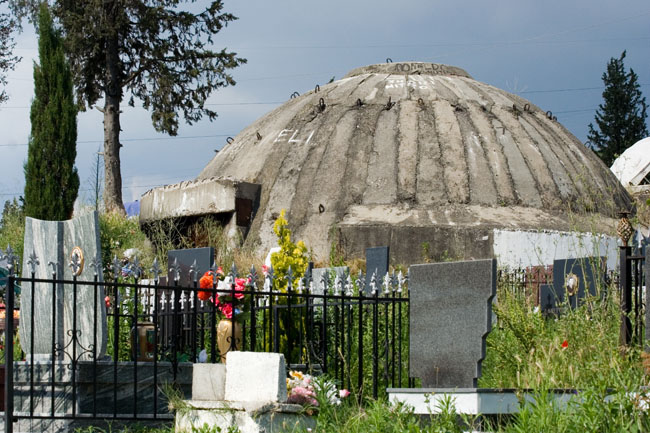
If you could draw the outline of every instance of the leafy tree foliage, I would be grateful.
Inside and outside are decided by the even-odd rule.
[[[206,102],[213,91],[236,83],[228,71],[246,62],[232,51],[213,49],[215,35],[237,17],[223,12],[222,0],[211,0],[204,9],[192,0],[51,0],[54,14],[62,27],[78,100],[83,107],[95,107],[104,113],[104,166],[105,176],[104,199],[106,211],[124,213],[120,164],[120,105],[126,96],[131,106],[138,98],[150,113],[155,130],[173,135],[177,135],[180,116],[190,125],[206,116],[212,121],[218,114],[206,107]],[[37,0],[9,0],[17,15],[29,17]],[[95,106],[102,101],[103,107]]]
[[[25,211],[27,216],[48,220],[63,220],[71,217],[79,186],[79,177],[75,167],[77,130],[76,118],[78,109],[74,101],[72,77],[64,52],[62,38],[59,32],[54,29],[52,19],[46,4],[41,5],[38,24],[39,48],[40,65],[34,64],[35,95],[31,108],[31,132],[28,151],[28,158],[25,168]]]
[[[645,100],[641,93],[637,75],[632,69],[625,71],[624,60],[626,53],[624,50],[619,59],[611,58],[602,77],[605,87],[603,94],[604,103],[600,104],[595,117],[597,129],[590,122],[588,138],[590,145],[597,153],[607,166],[611,166],[614,160],[625,150],[639,140],[647,136],[648,132],[646,124],[647,112],[647,106]]]
[[[10,15],[6,13],[0,13],[0,86],[2,86],[2,90],[0,90],[0,104],[9,99],[4,89],[7,83],[6,76],[6,72],[13,69],[19,58],[12,55],[12,50],[15,44],[12,34],[16,26],[16,23]],[[8,1],[6,0],[0,0],[0,8]]]

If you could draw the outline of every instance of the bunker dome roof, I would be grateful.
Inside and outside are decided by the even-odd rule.
[[[213,158],[196,180],[212,178],[231,179],[261,184],[260,203],[249,233],[266,247],[274,246],[272,221],[284,208],[297,238],[304,239],[319,256],[327,255],[332,241],[332,227],[477,227],[572,230],[570,215],[600,215],[606,219],[613,218],[620,208],[630,208],[630,198],[616,178],[592,151],[587,148],[549,113],[520,97],[476,80],[460,68],[432,63],[388,63],[362,67],[352,71],[343,78],[295,97],[251,124]],[[366,238],[374,236],[366,230]]]

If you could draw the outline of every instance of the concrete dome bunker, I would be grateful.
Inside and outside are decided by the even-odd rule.
[[[195,180],[150,191],[141,198],[142,223],[172,215],[227,213],[231,230],[242,227],[247,234],[245,242],[264,252],[275,245],[272,223],[284,208],[296,239],[303,239],[319,259],[327,259],[333,243],[348,257],[362,256],[366,247],[389,244],[392,258],[397,263],[419,263],[427,253],[432,260],[444,255],[456,258],[485,258],[506,254],[502,242],[517,242],[510,234],[504,238],[502,232],[567,233],[577,231],[610,232],[617,210],[631,207],[630,197],[599,158],[542,109],[522,98],[476,80],[461,68],[433,63],[406,62],[371,65],[353,70],[343,78],[292,99],[251,124],[212,159]],[[215,202],[223,203],[208,210],[209,195],[203,195],[202,205],[188,204],[193,196],[212,189]],[[172,196],[185,197],[183,209],[167,206]],[[251,205],[236,211],[235,200],[249,200]]]

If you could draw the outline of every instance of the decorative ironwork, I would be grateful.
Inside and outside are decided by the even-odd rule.
[[[621,211],[623,212],[619,212],[620,218],[617,227],[617,233],[622,242],[622,247],[627,247],[630,238],[634,230],[628,218],[630,212],[626,211]]]
[[[133,275],[136,279],[140,279],[142,275],[143,271],[139,260],[137,256],[135,256],[132,261],[131,265],[130,266],[131,275]]]
[[[115,255],[111,265],[112,265],[112,269],[114,278],[117,279],[120,274],[121,268],[121,264],[116,255]]]
[[[36,266],[40,265],[40,263],[37,256],[33,250],[32,252],[29,256],[27,263],[29,265],[30,271],[31,274],[35,274],[36,268]]]
[[[71,259],[68,265],[71,269],[73,277],[78,277],[81,273],[83,269],[82,257],[76,249],[73,249],[73,253],[71,255]]]
[[[8,245],[8,246],[5,253],[2,257],[3,259],[7,260],[7,268],[9,272],[9,275],[15,275],[16,268],[16,264],[19,258],[15,255],[11,245]]]
[[[94,276],[98,276],[102,268],[102,262],[100,257],[96,257],[91,261],[89,265],[93,270],[93,274]]]
[[[194,283],[197,283],[198,279],[198,269],[196,259],[195,259],[189,269],[189,273],[190,277]]]
[[[162,269],[160,267],[157,257],[155,257],[153,262],[152,267],[150,270],[154,276],[154,280],[156,284],[158,283],[160,274],[162,273]]]
[[[173,276],[173,280],[177,283],[180,279],[180,272],[181,270],[180,265],[177,258],[175,258],[173,263],[171,267],[169,268],[169,272],[171,272]]]

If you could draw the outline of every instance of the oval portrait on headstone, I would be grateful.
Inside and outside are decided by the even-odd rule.
[[[76,246],[72,249],[70,257],[72,267],[72,272],[73,276],[79,276],[83,272],[84,264],[84,255],[83,251],[80,246]],[[75,256],[77,257],[75,260]]]

